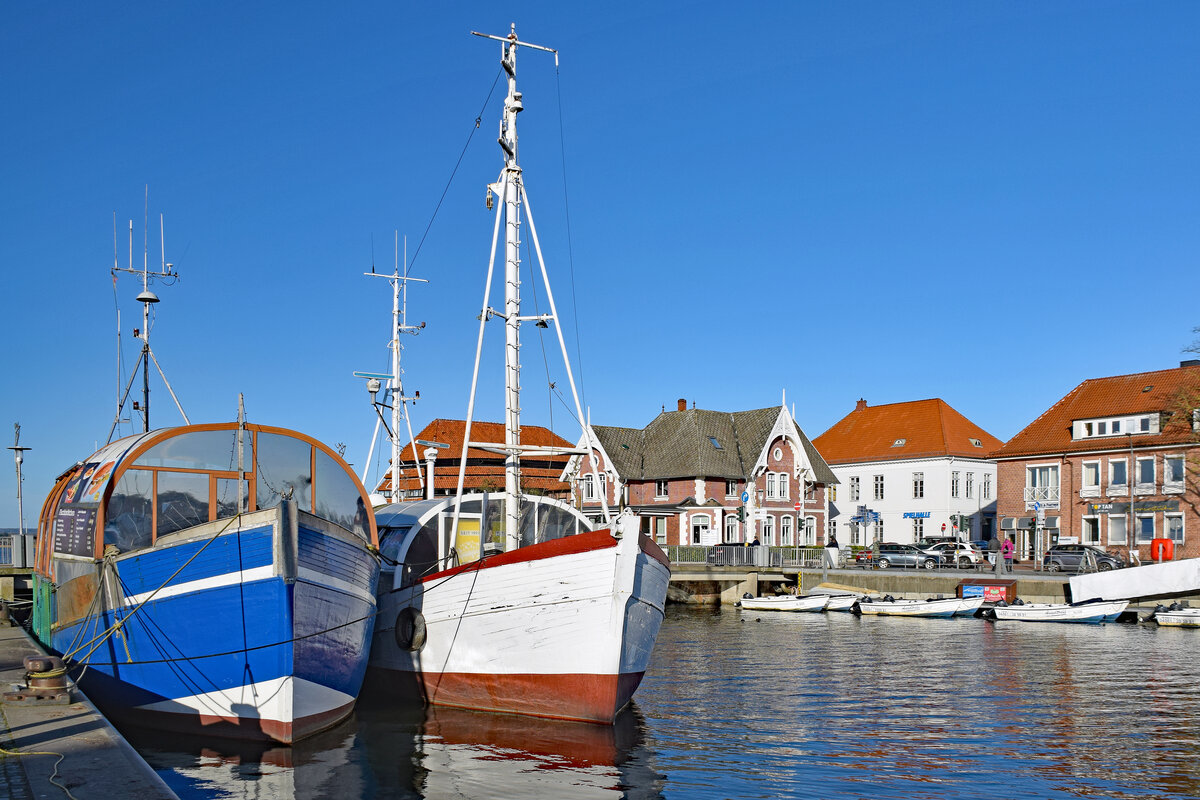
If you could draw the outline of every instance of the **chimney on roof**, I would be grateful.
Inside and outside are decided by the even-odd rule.
[[[685,411],[687,408],[687,402],[685,398],[680,398],[677,402],[677,411]]]
[[[861,397],[857,402],[855,410],[860,411],[865,410],[868,406],[867,402]]]
[[[1200,359],[1191,359],[1189,360],[1182,360],[1180,363],[1180,368],[1185,367],[1200,366]]]

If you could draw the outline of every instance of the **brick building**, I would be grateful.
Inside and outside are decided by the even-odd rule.
[[[986,456],[1002,443],[939,398],[872,406],[860,399],[853,411],[813,441],[840,482],[830,507],[830,525],[835,527],[841,544],[866,545],[874,541],[911,543],[925,537],[953,535],[966,541],[988,539],[993,535],[996,509],[996,464]],[[866,527],[852,521],[861,505],[878,514],[877,520]]]
[[[449,445],[443,449],[437,449],[434,465],[434,496],[454,495],[456,491],[465,429],[465,420],[434,419],[414,437],[419,441]],[[568,455],[541,455],[522,458],[520,484],[522,493],[546,495],[560,499],[570,498],[570,486],[559,477],[568,460]],[[505,484],[505,456],[478,448],[468,448],[464,491],[504,492]],[[419,498],[423,496],[422,481],[427,471],[426,451],[430,449],[418,443],[419,453],[415,453],[411,442],[401,452],[400,492],[403,498]],[[521,428],[521,444],[571,448],[571,443],[544,427],[526,425]],[[503,442],[505,433],[503,423],[472,421],[471,440],[475,442]],[[390,468],[375,489],[376,494],[388,496],[391,490]]]
[[[837,479],[784,406],[729,413],[687,407],[686,400],[679,400],[676,411],[660,413],[645,429],[592,426],[598,467],[595,475],[588,456],[573,456],[561,477],[572,485],[576,503],[590,516],[600,517],[602,491],[612,509],[630,507],[641,519],[642,530],[663,545],[758,541],[767,545],[822,545],[829,488]]]
[[[1200,414],[1200,361],[1185,361],[1180,368],[1086,380],[991,455],[998,463],[998,511],[1002,533],[1014,538],[1020,557],[1037,559],[1052,542],[1093,544],[1127,560],[1149,561],[1151,540],[1158,538],[1172,539],[1176,558],[1200,556],[1199,528]]]

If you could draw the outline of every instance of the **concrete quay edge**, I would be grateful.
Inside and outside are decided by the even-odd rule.
[[[110,800],[114,798],[136,797],[140,800],[178,800],[177,796],[98,710],[77,686],[72,686],[72,702],[68,705],[43,705],[0,702],[0,747],[9,752],[0,753],[0,795],[20,799],[65,798],[69,796],[51,778],[69,789],[70,795],[80,800]],[[24,656],[46,654],[42,647],[21,627],[0,627],[0,690],[7,691],[24,682]],[[24,755],[11,755],[12,750]]]

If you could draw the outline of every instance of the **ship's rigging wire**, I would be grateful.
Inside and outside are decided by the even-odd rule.
[[[406,275],[416,261],[426,239],[466,153],[475,132],[480,127],[483,115],[498,83],[503,70],[498,70],[496,76],[480,111],[474,119],[470,132],[454,167],[417,246],[406,268]]]

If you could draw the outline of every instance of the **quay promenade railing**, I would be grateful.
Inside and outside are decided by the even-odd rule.
[[[769,568],[797,567],[806,568],[820,568],[825,562],[825,549],[817,546],[729,546],[669,545],[665,549],[672,564]]]

